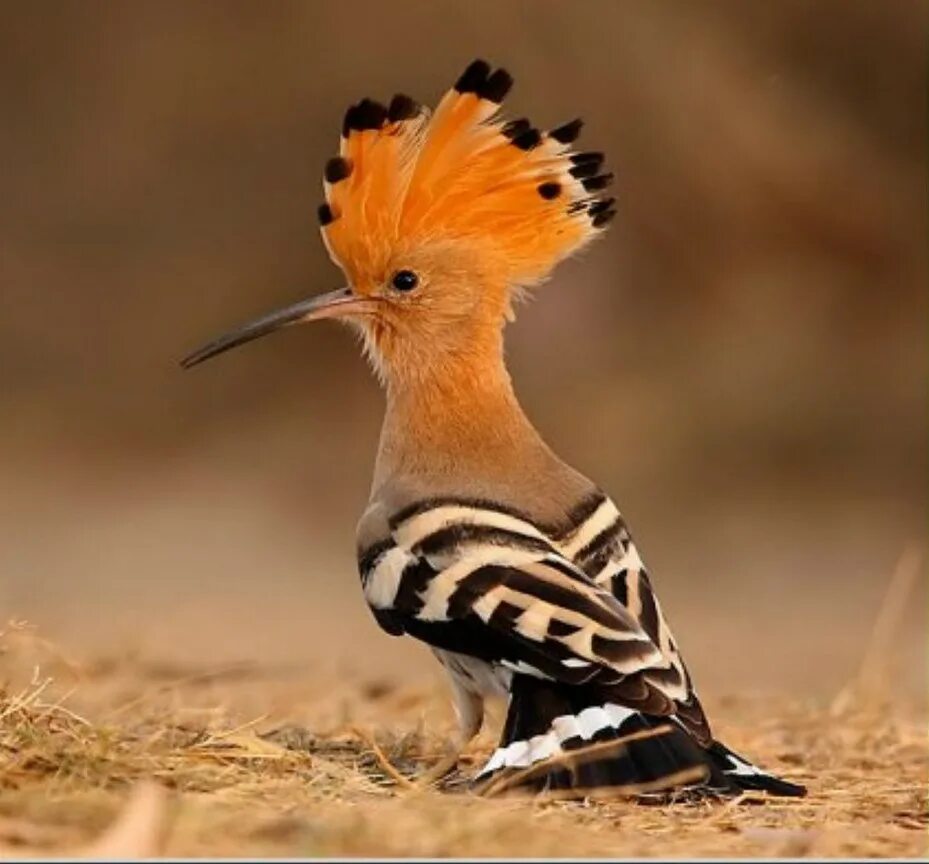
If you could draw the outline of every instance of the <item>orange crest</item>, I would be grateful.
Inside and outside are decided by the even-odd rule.
[[[398,248],[415,248],[416,244],[435,239],[461,239],[494,258],[495,268],[511,286],[529,284],[544,278],[557,263],[595,237],[614,215],[613,199],[596,197],[613,177],[600,171],[604,157],[599,153],[572,153],[570,147],[582,127],[579,119],[547,132],[539,132],[525,118],[506,122],[498,117],[499,106],[513,83],[507,72],[479,60],[472,62],[432,114],[405,95],[396,95],[388,107],[367,99],[349,108],[343,125],[340,154],[325,165],[325,204],[318,208],[323,237],[332,258],[353,281],[385,278],[384,268]]]

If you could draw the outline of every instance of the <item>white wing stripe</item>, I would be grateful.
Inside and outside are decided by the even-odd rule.
[[[547,537],[529,522],[500,512],[469,507],[461,505],[448,505],[434,508],[410,518],[395,529],[394,537],[398,544],[410,548],[435,532],[454,525],[478,525],[482,527],[496,528],[549,542]]]
[[[553,720],[551,726],[561,743],[569,739],[582,736],[577,720],[573,715],[562,715]]]
[[[614,728],[618,728],[623,722],[636,713],[632,709],[612,703],[608,703],[604,705],[604,709],[610,719],[611,724]]]
[[[621,571],[622,567],[615,561],[609,561],[596,575],[592,577],[594,582],[602,588],[609,590],[610,584],[610,580]]]
[[[395,546],[383,554],[376,565],[370,573],[365,583],[364,592],[367,602],[373,607],[379,609],[388,609],[393,606],[405,567],[416,559],[406,550]]]
[[[551,731],[546,734],[535,736],[529,741],[530,747],[531,759],[532,763],[550,758],[560,752],[560,743],[555,733]]]
[[[768,776],[765,772],[748,762],[742,760],[731,753],[727,754],[728,762],[735,767],[724,769],[725,773],[738,776],[759,776],[757,775]]]
[[[530,664],[520,660],[515,662],[505,659],[501,661],[501,665],[507,669],[519,674],[529,675],[533,677],[545,680],[552,680],[552,678]]]
[[[482,566],[493,565],[518,567],[537,559],[537,553],[527,550],[492,545],[469,548],[466,556],[437,574],[430,582],[424,595],[425,604],[417,617],[424,621],[447,621],[448,602],[460,581]]]
[[[487,592],[472,604],[472,610],[486,623],[503,599],[506,592],[506,587],[502,585],[498,585]]]
[[[589,542],[616,522],[620,517],[619,512],[611,500],[607,499],[595,510],[593,514],[572,533],[561,545],[561,549],[567,558],[573,559]]]
[[[539,642],[544,641],[548,633],[549,622],[557,610],[551,604],[544,601],[536,601],[526,608],[516,621],[516,631],[527,638]]]
[[[577,715],[562,715],[553,719],[549,732],[535,736],[528,740],[517,740],[495,750],[491,757],[478,774],[476,778],[482,778],[504,767],[522,768],[550,758],[562,752],[564,742],[577,738],[588,741],[605,728],[619,729],[623,723],[638,712],[612,703],[607,703],[602,706],[592,706],[584,709]],[[748,768],[753,767],[742,763],[736,769],[742,773],[748,773]],[[730,756],[730,761],[735,762]]]
[[[611,719],[605,710],[600,707],[590,707],[581,711],[577,716],[578,723],[581,733],[581,737],[588,740],[601,730],[612,726]]]
[[[616,563],[617,569],[638,570],[643,569],[644,564],[634,544],[630,542],[626,552]]]

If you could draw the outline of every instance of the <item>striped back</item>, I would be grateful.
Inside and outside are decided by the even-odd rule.
[[[414,634],[441,648],[483,658],[522,673],[578,684],[589,683],[612,689],[644,710],[677,715],[700,742],[709,742],[709,729],[685,668],[626,525],[614,504],[598,490],[580,502],[562,525],[541,525],[515,508],[484,500],[445,498],[420,500],[389,516],[386,535],[359,550],[359,565],[366,599],[385,630]]]

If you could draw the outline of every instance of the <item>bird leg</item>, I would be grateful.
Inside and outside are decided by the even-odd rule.
[[[484,700],[480,694],[466,688],[455,675],[450,674],[453,690],[453,705],[458,722],[459,730],[452,742],[452,751],[443,757],[415,782],[417,786],[422,788],[431,786],[443,779],[457,767],[461,753],[480,730],[484,715]]]

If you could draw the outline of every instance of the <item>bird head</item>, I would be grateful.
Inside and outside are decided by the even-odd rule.
[[[578,119],[543,133],[524,119],[505,120],[499,116],[500,105],[513,84],[509,74],[478,59],[469,65],[432,113],[404,94],[395,96],[387,106],[365,99],[349,108],[344,118],[339,155],[327,161],[324,172],[325,202],[318,209],[322,237],[332,259],[344,272],[347,287],[297,303],[228,333],[183,360],[185,368],[286,325],[333,317],[358,327],[376,371],[389,380],[440,365],[453,358],[499,350],[500,332],[521,292],[545,279],[557,263],[592,240],[613,217],[613,199],[598,196],[613,177],[603,173],[601,153],[575,153],[571,148],[582,126]]]

